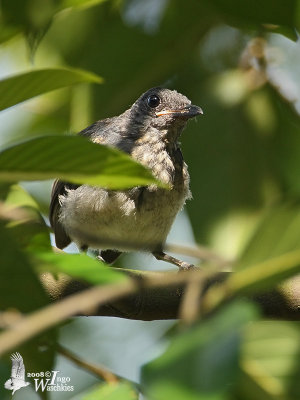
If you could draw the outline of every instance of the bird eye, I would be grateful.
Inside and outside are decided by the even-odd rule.
[[[157,107],[160,103],[160,98],[156,95],[150,95],[147,99],[147,103],[149,107],[153,108]]]

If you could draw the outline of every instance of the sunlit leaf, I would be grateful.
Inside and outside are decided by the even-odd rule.
[[[50,250],[49,229],[41,215],[38,215],[35,210],[28,208],[22,208],[21,211],[25,213],[25,219],[18,221],[12,221],[6,225],[7,227],[12,235],[13,235],[18,244],[22,249],[30,251],[43,251]]]
[[[5,202],[0,203],[0,215],[3,220],[6,221],[6,226],[11,234],[22,249],[37,251],[47,250],[50,249],[49,230],[40,212],[38,205],[25,189],[18,185],[12,185],[7,195]]]
[[[34,97],[48,92],[57,89],[84,82],[101,83],[102,79],[98,76],[89,72],[78,70],[63,68],[51,68],[46,69],[34,70],[0,80],[0,110],[7,108]]]
[[[207,293],[204,299],[205,307],[210,310],[221,304],[226,298],[243,294],[256,293],[267,291],[277,286],[287,279],[295,276],[300,273],[300,249],[288,252],[287,252],[247,266],[247,268],[238,269],[230,274],[227,280],[220,285],[211,288]],[[297,294],[295,293],[291,296],[297,298]]]
[[[292,203],[288,204],[283,204],[273,208],[268,211],[256,230],[237,263],[237,268],[242,269],[246,267],[281,255],[298,249],[300,250],[300,207],[298,203]]]
[[[292,400],[300,398],[300,387],[299,376],[300,360],[299,356],[300,348],[300,327],[299,322],[273,321],[260,321],[248,325],[245,331],[245,335],[242,350],[241,367],[243,374],[238,389],[240,396],[245,400],[264,400],[279,399]]]
[[[36,202],[24,188],[17,184],[13,184],[15,185],[12,185],[8,194],[6,198],[6,202],[5,202],[8,206],[21,207],[25,206],[30,207],[37,209],[38,209],[38,205]]]
[[[229,306],[210,319],[201,322],[186,332],[175,337],[164,354],[145,366],[143,370],[143,383],[150,399],[159,400],[171,399],[176,400],[213,400],[226,399],[228,390],[236,384],[238,373],[238,358],[241,336],[241,327],[256,315],[252,305],[245,303],[236,303]]]
[[[103,284],[124,281],[128,278],[123,273],[109,267],[103,263],[83,254],[56,254],[49,252],[36,254],[37,267],[40,269],[56,273],[61,272],[79,279],[82,279],[93,284]]]
[[[62,0],[61,5],[60,3],[59,9],[62,9],[72,7],[84,7],[84,8],[93,6],[101,3],[108,0]]]
[[[94,185],[99,185],[113,189],[147,184],[158,183],[152,175],[149,170],[133,160],[127,155],[115,149],[90,142],[86,138],[78,136],[42,136],[44,137],[35,138],[10,147],[0,152],[0,180],[7,181],[30,180],[41,180],[55,178],[59,178],[76,183],[84,183]]]
[[[240,292],[255,292],[271,288],[282,282],[284,280],[295,275],[300,272],[300,250],[296,250],[293,252],[286,253],[276,257],[271,258],[263,262],[255,264],[245,269],[239,270],[231,275],[225,285],[233,294]]]

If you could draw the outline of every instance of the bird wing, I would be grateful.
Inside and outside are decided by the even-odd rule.
[[[53,184],[51,195],[50,209],[49,214],[50,223],[53,229],[55,237],[56,244],[58,248],[62,249],[66,247],[67,245],[71,243],[71,240],[65,231],[62,225],[59,220],[59,214],[61,206],[59,200],[59,196],[66,194],[68,189],[75,189],[79,186],[58,180],[55,180]]]
[[[91,140],[96,143],[102,143],[104,144],[108,142],[109,144],[109,136],[113,133],[111,129],[112,123],[117,120],[118,117],[111,117],[113,118],[108,118],[101,120],[96,121],[96,122],[79,132],[78,135],[87,137]]]
[[[68,189],[75,189],[81,186],[58,180],[55,180],[52,188],[50,208],[49,215],[50,223],[54,231],[56,244],[58,248],[62,249],[72,242],[64,229],[63,225],[59,222],[59,215],[61,206],[59,200],[59,195],[65,195]],[[95,143],[110,144],[109,138],[113,135],[110,129],[111,122],[116,120],[119,117],[114,117],[98,121],[91,125],[85,129],[78,133],[78,135],[87,137],[87,138]]]
[[[25,379],[25,368],[22,356],[17,352],[11,355],[12,364],[11,377],[13,379],[20,379],[24,381]]]

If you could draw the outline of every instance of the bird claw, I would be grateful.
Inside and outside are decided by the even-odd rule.
[[[185,262],[181,261],[180,264],[179,266],[178,264],[179,272],[185,272],[194,270],[198,269],[195,266],[195,265]]]

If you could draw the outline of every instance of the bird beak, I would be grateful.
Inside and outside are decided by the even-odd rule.
[[[183,109],[175,110],[163,110],[159,112],[156,113],[156,117],[158,117],[166,115],[171,115],[176,117],[191,118],[204,113],[200,107],[193,105],[189,105],[191,106],[184,107]]]

